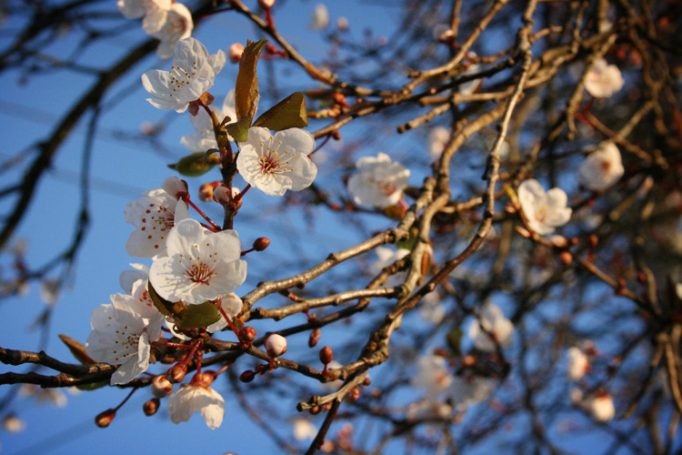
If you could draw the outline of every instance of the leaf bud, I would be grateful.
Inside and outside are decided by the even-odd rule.
[[[152,398],[144,403],[143,406],[143,411],[146,416],[153,416],[157,412],[159,408],[160,402],[159,398]]]
[[[110,408],[102,412],[95,417],[95,422],[97,426],[101,428],[105,428],[109,426],[112,422],[116,416],[116,410]]]
[[[267,351],[269,356],[273,357],[277,357],[282,355],[287,352],[287,343],[286,338],[278,334],[271,334],[266,338],[265,343],[265,347]]]
[[[326,365],[333,361],[333,352],[332,348],[328,346],[325,346],[320,350],[319,354],[319,358],[321,362]]]
[[[161,398],[167,396],[171,393],[173,387],[171,381],[164,375],[158,375],[153,378],[151,384],[152,392],[156,398]]]

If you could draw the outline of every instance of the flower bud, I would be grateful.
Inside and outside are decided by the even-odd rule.
[[[588,243],[590,248],[595,249],[599,242],[597,235],[593,234],[588,237]]]
[[[269,238],[265,237],[259,237],[254,241],[253,246],[252,246],[255,251],[263,251],[268,248],[271,242]]]
[[[169,194],[177,199],[185,196],[188,192],[188,187],[187,182],[177,177],[169,177],[163,182],[162,188]]]
[[[144,403],[143,406],[143,411],[146,416],[150,416],[154,415],[158,411],[160,403],[160,402],[159,398],[152,398]]]
[[[195,374],[190,384],[202,387],[207,388],[212,384],[216,377],[215,372],[211,371],[203,371],[203,372]]]
[[[171,368],[170,373],[170,377],[173,382],[178,383],[183,381],[187,372],[187,366],[183,364],[177,364]]]
[[[97,426],[101,428],[105,428],[109,426],[116,416],[116,410],[110,408],[102,412],[95,417],[95,422]]]
[[[240,43],[235,43],[230,46],[229,50],[229,54],[230,60],[233,63],[238,63],[240,60],[244,51],[244,46]]]
[[[328,346],[325,346],[320,350],[319,354],[319,358],[321,362],[326,365],[333,361],[333,352],[332,348]]]
[[[215,188],[219,186],[221,182],[216,181],[212,182],[205,183],[200,186],[199,192],[199,196],[200,200],[205,201],[203,202],[214,200],[214,192]]]
[[[350,400],[355,401],[356,401],[360,398],[361,392],[360,388],[359,387],[355,387],[350,391],[349,396]]]
[[[245,370],[239,377],[240,381],[245,383],[249,383],[252,382],[255,377],[255,372],[251,370]]]
[[[318,342],[321,336],[321,332],[319,328],[316,328],[311,331],[308,342],[308,346],[311,348],[315,346]]]
[[[160,398],[167,396],[171,393],[173,387],[171,383],[166,376],[162,375],[158,375],[152,379],[151,385],[153,393],[155,397]]]
[[[559,257],[561,261],[565,266],[569,266],[571,265],[573,261],[573,257],[571,253],[567,251],[564,251],[560,253]]]
[[[238,194],[239,196],[239,190],[236,188],[232,188],[231,194],[227,187],[221,185],[214,188],[213,193],[213,199],[214,201],[224,205],[229,203],[233,201]]]
[[[337,23],[336,23],[338,30],[342,31],[346,31],[349,27],[349,22],[347,18],[342,16],[337,19]]]
[[[255,329],[255,328],[248,326],[244,326],[239,332],[239,337],[241,341],[248,342],[252,342],[256,337],[257,333]]]
[[[259,6],[264,9],[271,9],[274,5],[276,1],[277,0],[258,0]]]
[[[273,357],[277,357],[283,355],[287,350],[287,343],[286,338],[278,334],[270,334],[265,341],[265,347],[267,351],[269,356]]]

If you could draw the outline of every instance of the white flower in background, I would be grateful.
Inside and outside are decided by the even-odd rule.
[[[440,126],[436,126],[430,130],[429,135],[429,147],[430,155],[431,159],[435,161],[440,158],[445,147],[447,143],[450,139],[452,131],[446,127]]]
[[[426,419],[447,419],[451,417],[453,409],[452,406],[446,403],[436,402],[427,399],[423,399],[409,404],[406,411],[406,419],[410,421],[420,421]]]
[[[538,234],[543,235],[549,234],[554,232],[556,227],[562,226],[568,222],[572,212],[571,208],[566,207],[567,203],[567,196],[565,192],[559,188],[553,188],[546,192],[538,181],[534,179],[525,180],[519,187],[518,192],[519,201],[530,228]]]
[[[463,95],[470,95],[474,93],[482,82],[480,79],[475,79],[464,83],[458,86],[458,92]],[[460,76],[468,76],[477,73],[481,71],[481,65],[477,63],[474,63],[469,65],[466,69]],[[472,57],[476,57],[475,53]]]
[[[588,71],[585,80],[585,88],[594,98],[606,98],[611,96],[616,92],[622,89],[624,82],[620,71],[617,66],[608,64],[604,59],[599,59],[594,62]]]
[[[67,397],[61,390],[52,388],[42,388],[36,385],[30,384],[23,384],[19,391],[20,396],[30,397],[36,400],[40,404],[49,404],[61,408],[66,406],[67,402]]]
[[[435,325],[441,323],[445,316],[445,307],[441,302],[440,297],[436,291],[427,294],[423,297],[419,309],[419,314],[422,319]]]
[[[16,433],[20,432],[24,430],[26,426],[25,422],[18,417],[14,414],[7,414],[2,420],[2,428],[6,431],[10,433]]]
[[[61,283],[59,280],[51,279],[44,279],[41,284],[41,298],[47,305],[51,305],[57,302],[60,292],[61,287]]]
[[[441,393],[448,389],[452,381],[453,377],[448,369],[446,360],[443,357],[434,355],[426,355],[420,357],[417,361],[417,374],[412,378],[411,383],[415,387],[425,390],[427,399],[434,400]]]
[[[155,257],[151,266],[149,278],[155,289],[161,297],[172,302],[183,301],[190,304],[200,304],[232,292],[243,283],[246,277],[247,265],[245,261],[240,260],[241,252],[239,237],[235,231],[229,230],[212,233],[204,228],[196,220],[186,219],[177,223],[169,233],[167,241],[167,255]]]
[[[204,152],[210,149],[214,149],[218,148],[212,121],[208,113],[203,109],[199,109],[196,115],[189,116],[195,131],[193,134],[183,136],[179,142],[193,152]],[[236,122],[236,114],[234,106],[235,100],[234,95],[234,91],[230,91],[226,97],[220,109],[214,107],[214,111],[219,119],[222,121],[224,117],[228,116],[232,120],[227,124]]]
[[[185,203],[176,199],[163,189],[156,189],[148,192],[146,196],[130,203],[126,206],[124,214],[127,222],[137,228],[129,237],[126,246],[126,250],[132,257],[150,257],[161,254],[165,254],[167,237],[172,227],[179,221],[188,217],[188,211]]]
[[[166,179],[162,185],[162,189],[166,191],[168,194],[177,199],[179,199],[188,193],[188,187],[187,183],[183,180],[177,177],[171,176]]]
[[[330,21],[329,14],[327,7],[324,4],[320,3],[316,5],[313,15],[312,15],[310,27],[315,30],[320,30],[324,29],[328,27]]]
[[[308,156],[314,149],[315,141],[312,135],[303,129],[292,128],[277,132],[273,138],[268,129],[260,127],[253,127],[248,130],[248,142],[240,144],[240,152],[237,159],[237,169],[244,179],[254,187],[271,196],[282,196],[287,190],[300,191],[310,186],[317,175],[317,167]]]
[[[375,250],[377,257],[377,261],[372,264],[370,271],[373,274],[379,274],[384,268],[389,266],[406,256],[410,253],[410,250],[402,248],[394,248],[383,246],[378,246]]]
[[[622,177],[624,170],[619,150],[613,142],[605,142],[597,150],[589,154],[579,169],[580,184],[593,191],[601,191],[605,190],[614,184]]]
[[[298,441],[310,440],[314,439],[317,434],[317,429],[308,419],[300,417],[292,419],[292,430],[294,438]]]
[[[171,0],[118,0],[117,5],[121,13],[128,19],[135,19],[143,17],[143,28],[146,33],[151,34],[157,32],[163,25],[166,21],[168,11],[171,7]]]
[[[321,384],[327,390],[336,390],[343,385],[343,380],[339,379],[334,380]],[[344,366],[336,360],[332,360],[327,366],[327,371],[330,372],[334,370],[342,368]]]
[[[143,86],[153,97],[146,99],[149,103],[160,109],[172,109],[183,113],[187,108],[189,103],[196,100],[205,92],[213,86],[215,77],[224,66],[226,57],[224,52],[220,50],[213,55],[209,55],[204,45],[199,41],[193,38],[180,40],[175,47],[172,66],[170,71],[156,70],[151,70],[144,73],[141,78]]]
[[[393,162],[387,154],[380,153],[375,157],[362,157],[356,163],[356,171],[350,178],[348,182],[348,188],[356,204],[366,206],[373,206],[384,208],[398,203],[402,196],[403,190],[407,187],[410,171],[398,162]]]
[[[615,415],[615,406],[612,397],[606,392],[598,392],[597,394],[589,399],[587,403],[587,408],[596,420],[603,422],[607,422],[613,419]]]
[[[168,401],[168,411],[171,419],[175,424],[188,421],[192,414],[198,411],[201,415],[210,429],[214,430],[219,427],[222,423],[224,415],[224,400],[222,396],[211,387],[207,386],[189,384],[185,384],[171,395]]]
[[[193,21],[191,13],[187,7],[180,3],[173,3],[167,12],[165,20],[157,30],[153,32],[147,32],[152,36],[160,40],[157,50],[157,54],[161,59],[166,59],[172,56],[177,43],[181,40],[190,38],[193,28]]]
[[[143,317],[132,309],[132,298],[115,293],[111,298],[111,304],[102,305],[93,312],[91,323],[92,331],[85,345],[86,352],[95,360],[115,365],[120,365],[111,377],[111,385],[126,384],[148,369],[152,342],[160,338],[162,318],[156,318],[152,321]]]
[[[339,31],[344,31],[348,30],[350,25],[349,21],[346,17],[342,16],[337,19],[336,25]]]
[[[133,286],[137,280],[147,280],[149,268],[145,264],[137,263],[129,263],[133,270],[126,270],[122,272],[119,276],[119,283],[124,292],[128,294],[133,294]]]
[[[449,389],[449,394],[454,404],[460,409],[464,409],[470,406],[481,402],[489,398],[494,390],[495,385],[495,381],[491,379],[467,374],[460,376],[454,376]]]
[[[508,347],[511,342],[514,330],[512,322],[506,318],[499,307],[491,302],[486,302],[480,311],[479,318],[474,319],[469,327],[468,334],[477,349],[488,352],[495,352],[498,343],[501,348]],[[488,333],[495,337],[497,344],[495,342]]]
[[[233,320],[242,311],[243,303],[240,297],[232,292],[218,298],[222,312]],[[214,333],[224,329],[228,325],[227,322],[221,313],[220,319],[212,324],[206,327],[206,330],[211,333]]]
[[[590,369],[590,363],[589,358],[580,348],[572,347],[568,351],[568,368],[567,372],[570,379],[576,381],[581,379]]]

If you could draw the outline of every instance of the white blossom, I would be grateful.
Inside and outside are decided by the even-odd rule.
[[[222,396],[212,388],[206,386],[189,384],[185,384],[168,398],[168,411],[171,419],[175,424],[188,421],[192,414],[198,411],[201,415],[210,429],[214,430],[219,427],[222,423],[224,415],[224,400]]]
[[[268,353],[271,357],[277,357],[282,355],[287,352],[287,342],[286,338],[278,334],[270,334],[266,339],[264,343],[266,349]]]
[[[474,404],[476,404],[488,399],[494,390],[495,384],[494,380],[465,373],[460,376],[454,376],[451,384],[449,390],[452,401],[459,408],[464,409]]]
[[[240,297],[232,292],[218,298],[219,303],[223,313],[232,319],[239,315],[243,307],[243,303]],[[222,314],[219,320],[206,327],[206,330],[211,333],[217,332],[228,326],[227,322]]]
[[[167,241],[166,256],[155,256],[150,271],[150,280],[160,296],[172,302],[183,301],[190,304],[200,304],[232,292],[243,283],[246,277],[247,266],[245,261],[240,260],[241,252],[239,237],[235,231],[229,230],[212,233],[201,226],[196,220],[186,219],[177,223],[170,231]]]
[[[156,70],[151,70],[144,73],[141,78],[143,86],[153,97],[146,99],[149,103],[160,109],[172,109],[183,113],[187,108],[189,103],[196,100],[205,92],[213,86],[216,75],[224,66],[226,57],[224,52],[220,50],[213,55],[209,55],[204,45],[199,41],[193,38],[179,40],[175,46],[173,57],[173,63],[170,71]]]
[[[171,0],[117,0],[117,5],[120,11],[126,18],[133,19],[144,17],[143,22],[143,28],[146,33],[151,34],[157,32],[163,25],[166,21],[168,12],[171,7]]]
[[[129,263],[133,270],[126,270],[122,272],[119,276],[119,283],[124,292],[128,294],[133,294],[133,286],[137,280],[147,280],[149,268],[145,264],[137,263]]]
[[[166,191],[170,195],[175,198],[178,199],[185,195],[188,191],[188,187],[187,183],[183,180],[177,177],[172,176],[167,178],[162,185],[162,189]]]
[[[615,406],[611,395],[605,392],[601,392],[592,397],[588,400],[587,407],[595,419],[601,422],[607,422],[613,419],[615,415]]]
[[[441,393],[448,389],[452,381],[452,376],[448,369],[446,360],[443,357],[434,355],[426,355],[420,357],[417,361],[417,372],[411,381],[413,386],[424,390],[428,399],[433,400]]]
[[[298,441],[308,440],[312,440],[317,434],[317,429],[308,419],[300,417],[292,419],[292,429],[294,438]]]
[[[617,66],[608,64],[604,59],[597,59],[592,65],[588,71],[585,80],[585,88],[594,98],[606,98],[611,96],[616,92],[622,89],[624,82],[620,71]]]
[[[153,32],[147,32],[152,36],[160,40],[157,50],[157,54],[161,59],[166,59],[172,56],[177,43],[181,40],[190,38],[194,26],[191,13],[187,7],[180,3],[173,3],[168,10],[164,21],[158,29]]]
[[[605,142],[597,150],[591,153],[580,166],[579,170],[580,184],[593,191],[601,191],[605,190],[614,184],[622,177],[624,170],[619,149],[613,142]]]
[[[568,222],[572,212],[571,208],[566,207],[567,203],[567,195],[561,188],[553,188],[546,192],[538,181],[534,179],[525,180],[519,187],[518,192],[519,201],[530,228],[538,234],[543,235],[549,234],[554,232],[556,227],[562,226]]]
[[[458,86],[458,92],[463,95],[470,95],[474,93],[477,89],[481,83],[481,79],[473,79]],[[469,76],[477,73],[481,71],[481,65],[477,63],[474,63],[469,65],[461,75],[462,76]],[[476,57],[475,53],[472,57]]]
[[[486,302],[481,309],[479,314],[479,318],[474,319],[469,327],[468,334],[472,340],[476,348],[482,351],[495,352],[498,343],[500,347],[507,347],[511,342],[514,330],[512,322],[506,318],[499,307],[491,302]],[[489,333],[494,337],[494,341],[489,334]]]
[[[571,347],[568,351],[568,367],[567,372],[570,379],[575,381],[579,380],[589,371],[590,365],[589,357],[579,348],[575,347]]]
[[[126,246],[126,250],[132,257],[150,257],[161,254],[165,254],[167,237],[172,227],[179,221],[188,217],[187,207],[184,202],[178,200],[163,189],[156,189],[148,192],[147,195],[128,204],[124,213],[126,221],[137,229],[130,234]]]
[[[410,171],[398,162],[393,162],[387,154],[380,153],[375,157],[362,157],[356,163],[356,171],[350,178],[348,182],[348,188],[356,204],[366,206],[373,206],[384,208],[395,204],[401,199],[403,190],[407,187]]]
[[[393,248],[384,246],[380,246],[375,249],[377,260],[372,264],[370,272],[373,274],[378,274],[386,267],[403,258],[409,254],[410,250],[402,248]]]
[[[41,298],[47,305],[51,305],[57,302],[60,292],[61,287],[61,283],[59,280],[51,279],[44,279],[41,284]]]
[[[2,420],[2,428],[6,431],[10,433],[15,433],[20,432],[24,430],[26,426],[25,422],[18,417],[14,414],[6,414]]]
[[[447,143],[450,139],[452,132],[451,130],[445,127],[441,126],[436,126],[430,130],[429,135],[429,147],[430,155],[431,159],[435,161],[440,158],[445,147]]]
[[[325,29],[329,24],[330,19],[329,14],[327,7],[324,4],[320,3],[315,6],[315,9],[311,19],[311,23],[310,25],[312,29],[319,30]]]
[[[115,365],[120,365],[111,377],[111,385],[126,384],[148,369],[152,342],[160,338],[162,318],[156,318],[152,321],[134,312],[132,300],[120,294],[113,294],[111,298],[111,304],[102,305],[93,312],[91,323],[92,331],[85,345],[86,351],[93,359]]]
[[[204,152],[210,149],[214,149],[218,148],[212,121],[208,113],[203,109],[199,109],[196,115],[189,116],[195,131],[193,134],[183,136],[179,142],[193,152]],[[234,106],[234,91],[230,91],[225,98],[220,109],[213,109],[216,115],[222,121],[224,117],[229,116],[231,120],[228,124],[236,122],[236,114]]]
[[[445,307],[441,302],[438,293],[434,291],[427,294],[422,298],[419,308],[419,314],[422,319],[435,325],[441,323],[445,316]]]
[[[452,406],[446,403],[424,399],[423,399],[409,404],[406,411],[406,419],[410,421],[420,421],[426,419],[448,419],[452,414],[453,409]]]
[[[248,130],[248,142],[240,144],[240,152],[237,159],[237,168],[240,174],[251,185],[269,195],[276,196],[282,196],[287,190],[300,191],[310,186],[317,175],[317,167],[308,156],[314,150],[315,140],[311,134],[301,129],[292,128],[277,132],[273,137],[267,128],[253,127]]]
[[[65,407],[67,403],[67,397],[61,390],[52,388],[44,388],[31,384],[23,384],[19,390],[19,395],[26,397],[30,397],[36,400],[40,404],[50,404],[60,408]]]

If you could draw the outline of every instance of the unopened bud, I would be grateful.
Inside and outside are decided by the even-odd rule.
[[[560,235],[555,235],[551,237],[551,239],[552,245],[557,248],[564,248],[568,247],[569,243],[567,239],[564,237]]]
[[[169,194],[173,197],[177,199],[182,197],[188,193],[188,187],[187,182],[177,177],[169,177],[163,182],[162,188]]]
[[[573,257],[571,253],[567,251],[564,251],[560,253],[559,257],[561,261],[565,266],[569,266],[571,265],[573,261]]]
[[[187,366],[183,364],[179,364],[172,367],[170,371],[170,377],[173,382],[178,383],[182,382],[186,376],[187,370]]]
[[[315,415],[319,414],[321,411],[321,410],[320,406],[316,405],[314,406],[312,406],[309,410],[310,414]]]
[[[153,378],[151,384],[152,388],[152,392],[155,397],[161,398],[167,396],[171,393],[172,389],[172,384],[165,375],[160,375]]]
[[[277,357],[282,355],[287,352],[287,343],[286,338],[278,334],[270,334],[265,341],[265,347],[268,353],[272,357]]]
[[[252,246],[254,250],[259,251],[263,251],[268,248],[271,242],[269,238],[265,237],[259,237],[254,241],[253,246]]]
[[[326,365],[333,361],[333,352],[332,348],[328,346],[325,346],[320,350],[319,354],[319,358],[321,362]]]
[[[595,249],[599,242],[597,235],[593,234],[588,237],[588,243],[590,248]]]
[[[230,60],[233,63],[238,63],[240,60],[244,51],[244,46],[240,43],[235,43],[230,46],[229,50],[229,54]]]
[[[255,328],[249,326],[245,326],[240,329],[239,333],[239,337],[241,341],[248,342],[252,342],[256,337],[257,333],[255,329]]]
[[[192,379],[191,383],[194,385],[207,388],[212,384],[216,377],[215,372],[211,371],[205,371],[196,374]]]
[[[372,383],[370,376],[366,376],[363,381],[362,383],[364,386],[368,386],[371,385],[371,381]]]
[[[264,9],[271,9],[274,5],[276,1],[277,0],[258,0],[259,5]]]
[[[245,370],[239,377],[240,381],[245,383],[249,383],[252,382],[255,377],[255,372],[251,370]]]
[[[359,387],[355,387],[350,391],[349,396],[352,401],[356,401],[360,398],[361,392],[360,388]]]
[[[146,416],[153,416],[157,412],[159,408],[160,402],[159,398],[152,398],[144,403],[143,406],[143,411]]]
[[[311,331],[308,342],[308,346],[311,348],[315,346],[318,342],[321,336],[321,332],[319,328],[316,328]]]
[[[112,422],[116,416],[116,411],[113,409],[108,409],[98,414],[95,418],[95,422],[97,426],[101,428],[105,428],[109,426]]]
[[[200,186],[199,192],[199,196],[200,200],[204,201],[204,202],[213,200],[214,196],[214,192],[215,188],[219,186],[221,182],[217,181],[205,183]]]
[[[347,30],[349,27],[349,22],[347,18],[342,16],[337,19],[337,23],[336,23],[338,30],[343,31]]]

